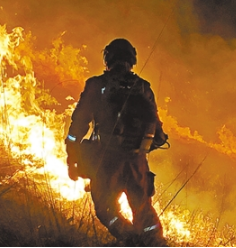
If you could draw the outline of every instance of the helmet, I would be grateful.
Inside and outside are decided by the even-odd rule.
[[[135,49],[128,40],[122,38],[118,38],[118,39],[113,40],[110,44],[105,47],[103,55],[104,60],[107,67],[110,68],[114,63],[118,61],[125,62],[129,63],[131,67],[136,64],[137,61],[136,56],[136,51]]]

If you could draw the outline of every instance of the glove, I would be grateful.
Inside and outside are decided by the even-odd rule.
[[[162,146],[167,142],[168,136],[168,135],[163,132],[161,132],[161,133],[157,135],[157,133],[155,136],[151,145],[150,150],[151,151],[156,149]]]
[[[78,158],[77,160],[76,142],[73,142],[67,139],[65,141],[66,145],[67,159],[68,170],[68,174],[70,178],[70,179],[75,181],[78,180],[78,175],[77,162]]]

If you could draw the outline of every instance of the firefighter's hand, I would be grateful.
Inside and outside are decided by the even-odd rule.
[[[66,145],[67,159],[68,170],[68,174],[70,178],[70,179],[75,181],[78,180],[77,162],[77,155],[76,146],[76,142],[71,142],[70,140],[66,139],[65,141]]]
[[[68,164],[68,175],[71,180],[76,181],[78,180],[78,173],[77,164]]]
[[[77,155],[76,146],[76,142],[72,142],[67,140],[65,140],[66,146],[67,158],[67,162],[68,166],[73,164],[77,163]]]

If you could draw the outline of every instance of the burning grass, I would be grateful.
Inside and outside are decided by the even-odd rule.
[[[6,176],[2,174],[2,183],[0,187],[0,218],[1,226],[0,230],[1,234],[0,241],[0,246],[91,246],[123,246],[123,244],[116,241],[108,232],[105,227],[101,225],[94,212],[93,204],[89,193],[85,193],[83,197],[73,201],[68,201],[59,194],[54,191],[49,182],[51,179],[44,175],[37,176],[23,171],[19,171],[14,174]],[[217,227],[219,219],[214,220],[209,214],[205,214],[201,211],[191,212],[176,205],[172,205],[161,217],[165,232],[166,237],[170,246],[204,247],[235,246],[235,232],[234,227],[226,225],[220,232]],[[159,205],[158,209],[163,209],[167,202],[164,202],[159,198]],[[155,196],[160,197],[160,193]]]
[[[81,179],[75,183],[69,179],[65,160],[64,131],[67,117],[72,113],[73,105],[67,107],[61,106],[59,113],[54,109],[61,104],[57,100],[45,86],[56,80],[56,82],[68,82],[65,77],[69,76],[69,81],[78,80],[74,77],[83,78],[86,61],[80,54],[80,50],[64,45],[61,38],[53,43],[53,48],[48,51],[34,52],[30,41],[32,37],[28,35],[24,37],[21,28],[16,28],[9,35],[6,31],[4,25],[0,29],[0,60],[1,72],[0,79],[1,89],[0,110],[2,118],[0,125],[0,148],[1,152],[0,173],[1,184],[0,189],[0,219],[1,225],[0,246],[123,246],[117,242],[100,223],[95,215],[90,195],[84,191],[85,181]],[[155,205],[164,226],[164,233],[171,246],[235,246],[235,228],[226,224],[221,231],[218,226],[220,217],[216,220],[201,210],[192,212],[177,205],[169,204],[174,195],[166,191],[163,185],[158,185],[157,192],[154,199]],[[180,128],[175,120],[167,115],[165,111],[160,111],[167,124],[166,131],[177,139],[190,139],[207,147],[213,148],[218,152],[235,156],[234,145],[235,137],[225,128],[220,131],[220,140],[225,141],[223,147],[216,144],[206,143],[203,138],[196,133],[192,134],[188,128]],[[127,218],[131,218],[125,198],[121,202],[122,211],[126,212]],[[229,136],[233,142],[228,144],[224,138]],[[46,82],[38,80],[43,77]],[[41,75],[36,78],[34,74]]]
[[[41,183],[37,183],[24,172],[16,174],[8,180],[9,184],[6,183],[0,187],[0,220],[1,224],[0,233],[0,246],[55,246],[102,246],[108,242],[112,243],[112,239],[99,222],[94,214],[93,207],[89,195],[84,196],[83,198],[76,201],[69,201],[54,193],[52,188],[45,181],[45,179],[41,178]]]

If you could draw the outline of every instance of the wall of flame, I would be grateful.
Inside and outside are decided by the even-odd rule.
[[[149,157],[151,168],[157,174],[156,179],[157,185],[161,185],[164,196],[168,201],[192,174],[197,166],[202,162],[202,166],[173,202],[191,211],[199,209],[209,212],[215,217],[221,216],[220,226],[226,223],[234,224],[236,188],[234,182],[236,145],[235,106],[236,102],[235,69],[235,42],[234,17],[235,4],[228,1],[221,5],[214,1],[205,2],[200,0],[186,1],[130,1],[126,2],[114,1],[85,2],[77,1],[49,1],[43,3],[31,0],[17,1],[0,1],[0,27],[1,97],[0,101],[2,119],[0,129],[1,143],[11,160],[15,160],[24,165],[29,172],[54,175],[51,181],[54,189],[69,199],[82,197],[84,183],[81,179],[76,185],[68,179],[65,163],[64,136],[69,124],[69,117],[83,87],[85,79],[92,75],[101,73],[103,69],[102,50],[113,38],[120,37],[128,38],[138,50],[138,64],[133,70],[150,81],[155,92],[161,118],[164,123],[164,128],[170,137],[171,149],[167,151],[154,151]],[[43,164],[39,168],[35,164]]]

